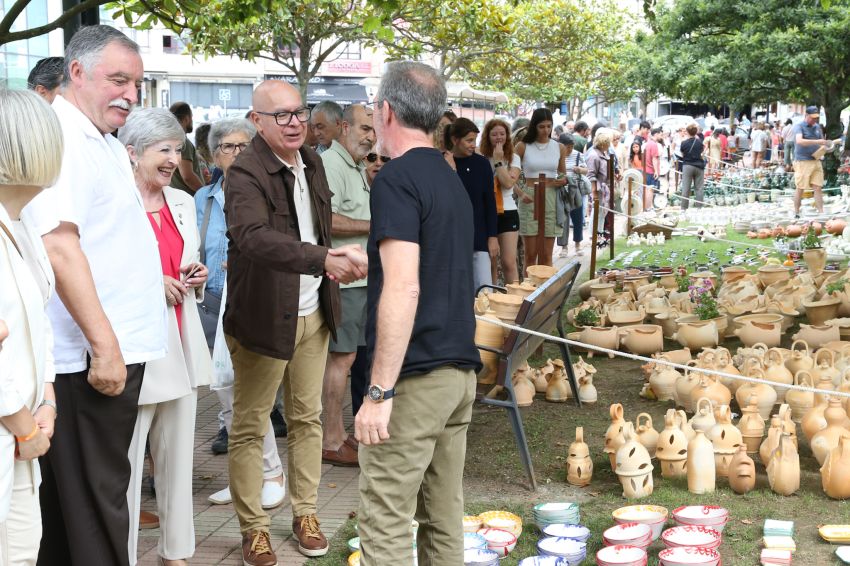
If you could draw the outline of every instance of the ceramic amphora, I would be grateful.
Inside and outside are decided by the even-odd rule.
[[[593,383],[593,374],[587,373],[578,380],[579,384],[578,395],[580,401],[585,404],[591,405],[596,403],[598,398],[597,390]]]
[[[759,458],[764,466],[768,465],[774,450],[778,447],[781,436],[783,432],[783,428],[782,419],[777,415],[773,415],[770,421],[770,425],[767,431],[767,434],[759,449]]]
[[[703,397],[698,400],[695,407],[696,410],[694,416],[690,419],[690,424],[696,432],[700,432],[698,431],[706,432],[712,428],[716,423],[711,402],[708,398]]]
[[[755,396],[757,400],[758,410],[762,418],[766,420],[771,416],[772,411],[777,399],[777,394],[773,387],[764,383],[760,383],[746,382],[736,390],[736,399],[740,408],[746,405],[751,396]],[[764,372],[758,368],[754,367],[749,369],[748,376],[761,379],[765,379]]]
[[[516,370],[512,378],[513,389],[516,400],[518,406],[525,407],[532,405],[534,397],[536,392],[534,384],[529,378],[531,370],[527,363]]]
[[[785,366],[784,359],[781,352],[775,348],[771,348],[766,355],[764,359],[765,368],[764,375],[766,379],[777,384],[773,387],[776,392],[778,403],[783,403],[785,399],[785,395],[787,391],[787,387],[783,387],[780,385],[789,385],[793,383],[793,375],[789,369]]]

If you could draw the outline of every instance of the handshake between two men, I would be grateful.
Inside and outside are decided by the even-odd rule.
[[[325,261],[325,268],[326,274],[331,280],[346,284],[363,279],[368,275],[368,259],[366,253],[359,244],[351,244],[329,249]]]

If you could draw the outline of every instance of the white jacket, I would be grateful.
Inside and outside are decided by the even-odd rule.
[[[47,297],[43,295],[38,284],[29,268],[6,233],[0,228],[0,319],[4,320],[9,329],[9,336],[4,342],[0,351],[0,416],[6,416],[16,413],[27,403],[30,410],[34,412],[43,400],[45,382],[53,382],[55,377],[52,349],[53,342],[50,322],[45,312],[46,303],[55,288],[54,275],[40,236],[27,222],[25,215],[23,223],[35,252],[36,260],[48,283]],[[14,482],[15,444],[14,435],[0,423],[0,522],[5,521],[10,506],[12,487]],[[14,231],[11,220],[4,207],[0,204],[0,220],[14,236]],[[40,482],[38,463],[34,460],[29,463],[34,486],[38,486]],[[31,389],[35,387],[35,399],[25,400],[21,395],[22,388]]]

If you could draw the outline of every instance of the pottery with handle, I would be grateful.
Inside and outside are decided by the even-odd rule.
[[[686,475],[687,467],[687,450],[688,440],[677,421],[678,417],[674,409],[669,409],[665,416],[665,427],[659,435],[656,447],[656,455],[664,478],[682,477]]]
[[[792,412],[791,416],[794,422],[799,423],[805,415],[814,405],[814,395],[812,392],[793,390],[789,390],[786,394],[786,402],[790,407]],[[795,385],[806,385],[810,387],[814,387],[813,379],[809,371],[802,370],[795,373]]]
[[[791,355],[785,362],[785,366],[793,375],[802,370],[809,370],[813,367],[814,363],[808,343],[804,340],[795,339],[791,346]],[[805,345],[805,350],[801,351],[795,347],[799,344]]]
[[[740,408],[746,405],[751,396],[756,396],[759,413],[764,420],[768,419],[771,415],[777,399],[777,392],[769,385],[762,383],[746,382],[736,390],[736,399]],[[747,373],[748,377],[765,379],[765,375],[763,371],[756,367],[750,367]]]
[[[655,458],[659,436],[659,433],[654,429],[651,415],[647,413],[640,413],[637,417],[635,423],[635,428],[637,439],[647,450],[651,458]]]
[[[778,447],[772,452],[767,468],[767,474],[770,487],[776,494],[788,496],[799,490],[800,484],[800,468],[799,455],[788,433],[782,433],[780,439]]]
[[[676,370],[670,366],[662,364],[656,364],[654,369],[649,378],[649,384],[658,401],[665,401],[674,399],[676,383],[681,374]],[[670,361],[669,356],[663,355],[658,359]]]
[[[850,438],[843,437],[839,439],[839,445],[832,449],[820,469],[822,480],[822,486],[825,493],[830,497],[834,499],[846,499],[850,498],[850,464]]]
[[[589,448],[584,441],[583,427],[577,427],[575,433],[575,441],[569,445],[566,466],[566,481],[572,485],[582,487],[587,485],[591,482],[593,471],[593,463],[590,457]]]
[[[728,477],[731,459],[738,450],[738,446],[743,445],[743,439],[740,431],[731,423],[731,411],[729,405],[721,405],[717,407],[716,424],[708,431],[706,435],[713,445],[716,473],[717,477]]]
[[[831,398],[824,413],[824,417],[826,421],[826,427],[814,434],[811,440],[811,450],[820,465],[822,465],[832,449],[838,446],[840,439],[845,438],[850,438],[850,431],[845,426],[847,420],[847,416],[839,400],[835,398]]]
[[[789,385],[793,383],[793,374],[785,365],[781,351],[776,348],[771,348],[766,355],[764,359],[765,368],[764,371],[764,377],[770,381],[778,384],[772,388],[776,391],[778,403],[783,403],[788,389],[780,385]]]
[[[763,438],[765,429],[765,422],[759,413],[758,408],[758,400],[756,396],[751,396],[748,400],[747,405],[742,408],[742,416],[737,425],[748,454],[753,455],[757,455]]]
[[[566,402],[569,398],[569,387],[563,361],[558,359],[553,361],[554,369],[553,373],[548,376],[547,381],[548,383],[545,396],[546,400],[552,402]]]
[[[716,423],[711,402],[708,398],[703,397],[698,400],[695,407],[696,409],[694,416],[689,421],[694,430],[698,432],[701,431],[705,433],[713,427]]]
[[[624,441],[623,436],[623,428],[626,422],[624,418],[624,410],[622,404],[616,403],[609,406],[609,411],[611,422],[605,434],[603,451],[608,455],[612,470],[615,470],[615,459],[617,449],[621,446]]]

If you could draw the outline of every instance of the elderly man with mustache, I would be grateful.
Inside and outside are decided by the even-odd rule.
[[[23,212],[32,215],[41,234],[56,278],[56,292],[47,308],[54,331],[55,391],[59,411],[52,449],[41,461],[43,480],[40,491],[43,531],[38,566],[128,565],[129,516],[126,496],[132,470],[128,455],[138,411],[138,402],[146,363],[166,356],[168,331],[164,283],[157,242],[136,187],[127,150],[111,133],[124,126],[144,76],[138,45],[111,26],[88,26],[77,32],[66,49],[63,91],[52,104],[61,124],[65,148],[59,179],[53,187],[41,193]]]

